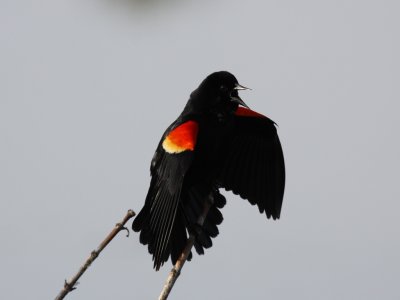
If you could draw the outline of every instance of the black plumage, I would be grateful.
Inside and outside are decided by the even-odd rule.
[[[274,122],[262,115],[250,110],[238,95],[238,90],[244,89],[232,74],[222,71],[209,75],[192,94],[182,113],[164,133],[151,162],[151,182],[144,206],[132,224],[133,231],[140,232],[140,242],[148,246],[149,253],[153,256],[154,266],[157,271],[170,256],[174,264],[185,246],[190,232],[195,235],[194,247],[199,254],[204,254],[204,248],[212,247],[212,239],[219,234],[218,226],[223,219],[220,209],[224,207],[226,199],[218,190],[224,188],[246,199],[269,218],[277,219],[280,215],[285,185],[285,171],[283,153]],[[212,203],[204,223],[200,226],[197,221],[204,211],[205,200]]]

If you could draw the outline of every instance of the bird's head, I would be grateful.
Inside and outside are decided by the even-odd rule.
[[[200,85],[196,90],[192,92],[191,97],[196,103],[198,107],[212,109],[222,107],[220,108],[226,107],[237,108],[238,105],[241,105],[245,107],[248,107],[243,100],[239,97],[238,92],[240,90],[244,90],[249,89],[239,84],[237,80],[234,75],[226,71],[222,71],[213,73],[206,77]]]

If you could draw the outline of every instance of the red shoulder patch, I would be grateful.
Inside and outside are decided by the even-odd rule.
[[[257,112],[251,110],[244,107],[238,107],[235,113],[235,115],[239,116],[248,117],[254,117],[265,118],[265,116]]]
[[[197,139],[198,129],[198,123],[190,120],[182,124],[175,128],[167,135],[162,144],[165,151],[169,153],[179,153],[188,150],[193,151],[195,147]]]

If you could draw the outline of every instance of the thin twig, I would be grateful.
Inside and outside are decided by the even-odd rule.
[[[169,274],[159,297],[158,300],[166,300],[168,297],[176,281],[179,276],[184,265],[189,255],[194,244],[195,238],[194,234],[190,234],[186,245],[177,261],[174,266],[171,270]],[[197,221],[198,225],[202,226],[212,204],[213,204],[213,200],[210,195],[209,201],[206,201],[202,214]]]
[[[114,228],[108,235],[101,243],[96,250],[93,250],[88,258],[85,262],[80,268],[79,270],[69,281],[65,280],[63,288],[54,300],[59,300],[63,299],[72,290],[76,289],[75,285],[79,279],[92,263],[99,255],[102,251],[120,231],[125,230],[127,231],[127,236],[129,236],[129,230],[124,226],[128,220],[135,216],[135,212],[129,209],[127,213],[121,222],[116,224]]]

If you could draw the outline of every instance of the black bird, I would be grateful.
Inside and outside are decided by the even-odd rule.
[[[224,188],[246,199],[253,205],[257,204],[260,213],[265,213],[268,218],[276,219],[280,217],[285,181],[285,171],[283,153],[274,122],[265,116],[249,109],[238,94],[238,90],[248,89],[239,84],[236,78],[230,72],[223,71],[210,74],[191,95],[182,113],[167,129],[163,135],[152,160],[150,169],[152,178],[144,206],[132,224],[133,231],[140,232],[140,242],[148,247],[148,252],[153,255],[154,267],[157,271],[170,257],[173,264],[177,261],[188,239],[188,234],[194,234],[195,238],[194,246],[198,254],[204,254],[204,248],[212,247],[212,240],[219,232],[217,227],[223,220],[220,210],[226,203],[225,197],[219,193],[219,188]],[[198,219],[203,213],[206,201],[210,201],[211,207],[202,225],[198,225]]]

